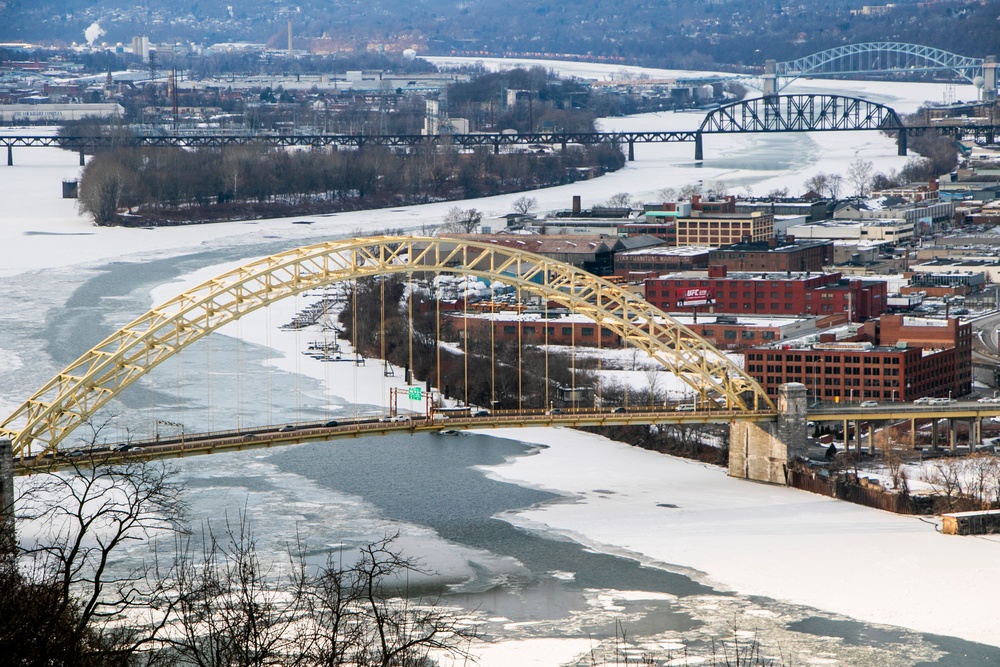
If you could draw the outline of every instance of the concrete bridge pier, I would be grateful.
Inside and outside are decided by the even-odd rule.
[[[13,159],[12,146],[8,145],[7,148],[7,165],[9,166],[13,166]]]
[[[697,161],[703,161],[703,135],[700,131],[695,133],[695,155],[694,159]]]
[[[628,142],[628,161],[630,162],[635,161],[634,143],[635,144],[634,140],[630,139]]]
[[[733,422],[730,427],[729,475],[733,477],[782,485],[787,485],[787,462],[801,454],[805,447],[807,435],[807,391],[805,385],[800,383],[787,383],[779,387],[777,404],[778,412],[777,422],[771,423]]]
[[[14,491],[12,443],[9,439],[0,439],[0,559],[15,554],[16,541],[14,511]]]
[[[985,56],[983,66],[983,73],[984,83],[982,91],[982,95],[983,101],[990,102],[997,100],[998,77],[997,74],[997,61],[996,56]]]
[[[898,150],[897,152],[898,156],[907,156],[907,133],[904,128],[900,128],[898,132],[897,145]]]
[[[769,59],[765,61],[762,90],[763,96],[768,97],[773,96],[777,94],[777,89],[776,60]]]

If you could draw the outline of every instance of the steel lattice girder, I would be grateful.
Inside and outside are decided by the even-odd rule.
[[[444,238],[378,237],[333,241],[295,249],[251,262],[200,284],[144,314],[92,348],[36,392],[0,425],[0,435],[11,438],[15,455],[23,456],[40,447],[55,451],[64,438],[131,383],[189,345],[226,324],[282,298],[336,282],[392,273],[456,273],[499,279],[563,305],[623,337],[633,346],[646,351],[691,386],[703,400],[720,402],[727,407],[744,410],[775,409],[773,404],[758,384],[709,343],[640,298],[615,285],[569,265],[529,253],[484,243]]]
[[[785,132],[839,130],[889,130],[903,127],[898,115],[892,108],[862,99],[833,95],[799,95],[767,96],[728,104],[712,111],[706,116],[699,131],[703,133],[747,132]]]
[[[869,42],[842,46],[815,53],[795,60],[777,63],[776,70],[777,77],[791,79],[817,73],[842,74],[902,71],[924,71],[951,70],[970,82],[982,72],[983,59],[963,56],[927,46],[894,42]],[[914,62],[923,62],[923,66],[915,68],[911,65],[904,68],[875,67],[870,64],[862,69],[852,65],[848,62],[852,56],[865,56],[869,58],[883,54],[888,54],[897,58],[904,56],[912,58]],[[847,67],[839,66],[846,62]],[[837,66],[829,69],[832,64]]]

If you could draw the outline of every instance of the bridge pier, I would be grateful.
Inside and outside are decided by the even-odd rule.
[[[695,133],[695,161],[703,161],[703,135],[700,131]]]
[[[779,387],[777,406],[778,410],[777,422],[771,423],[733,422],[730,427],[729,474],[733,477],[782,485],[787,485],[787,462],[800,454],[806,443],[807,433],[807,391],[805,385],[800,383],[787,383]]]
[[[898,150],[897,154],[900,156],[907,156],[907,133],[904,128],[900,128],[899,131],[897,141],[897,146]]]
[[[85,162],[85,153],[83,149],[81,148],[79,152],[79,166],[84,167],[86,163]]]
[[[7,149],[7,165],[9,166],[13,166],[13,159],[12,146],[8,144]]]
[[[997,73],[997,64],[996,56],[985,56],[983,66],[983,76],[984,80],[982,92],[983,101],[990,102],[995,101],[997,97],[998,78]]]
[[[776,68],[777,62],[773,59],[765,60],[762,91],[764,97],[769,97],[777,94],[777,81]]]
[[[635,161],[634,144],[634,140],[630,139],[628,142],[628,161]]]
[[[8,439],[0,439],[0,559],[6,558],[15,554],[16,540],[14,510],[14,494],[12,442]]]

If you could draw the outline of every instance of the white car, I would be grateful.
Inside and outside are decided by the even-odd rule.
[[[991,397],[985,397],[978,399],[978,403],[986,404],[990,404],[997,403],[998,399]]]
[[[931,405],[946,405],[954,403],[958,403],[956,399],[942,397],[940,398],[932,398],[928,403]]]
[[[930,397],[922,397],[913,401],[913,405],[923,405],[930,404],[933,399]]]
[[[879,405],[877,401],[864,401],[860,403],[860,407],[864,408],[868,408],[877,407]]]

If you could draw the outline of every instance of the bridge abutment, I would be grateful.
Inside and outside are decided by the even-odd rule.
[[[730,426],[729,473],[732,477],[783,485],[787,483],[787,463],[805,447],[807,434],[807,393],[805,385],[798,383],[788,383],[780,386],[777,404],[779,418],[773,423],[735,422]]]

